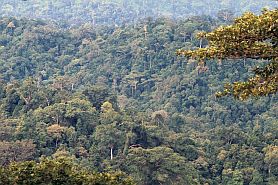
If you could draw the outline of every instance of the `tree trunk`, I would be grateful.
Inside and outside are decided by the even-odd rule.
[[[50,104],[50,102],[48,98],[46,98],[47,104],[48,107]]]
[[[75,90],[74,89],[74,83],[72,83],[71,86],[71,91]]]
[[[202,48],[202,43],[203,39],[200,39],[200,46],[198,47]]]
[[[128,134],[127,132],[126,137],[125,143],[123,151],[123,155],[126,155],[129,145],[130,140],[129,133]]]
[[[134,97],[134,88],[135,87],[131,86],[131,92],[132,90],[131,94],[132,92],[132,97]]]
[[[268,169],[268,173],[269,177],[271,177],[272,165],[272,163],[270,163]]]
[[[113,160],[113,147],[110,147],[110,159]]]
[[[56,115],[56,122],[59,126],[59,115]]]

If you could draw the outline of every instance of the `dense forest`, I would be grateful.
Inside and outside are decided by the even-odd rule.
[[[147,17],[151,17],[155,18],[162,17],[168,17],[174,19],[181,20],[186,17],[200,15],[207,15],[216,17],[219,13],[228,17],[233,14],[237,16],[242,14],[243,12],[250,11],[260,13],[262,7],[266,7],[270,8],[278,5],[278,2],[274,0],[211,0],[135,0],[46,0],[42,1],[36,0],[0,0],[0,15],[6,16],[25,17],[39,19],[45,19],[53,21],[59,24],[63,27],[68,27],[77,26],[88,23],[94,26],[97,25],[101,25],[120,26],[124,24],[137,24],[138,20],[141,20]]]
[[[188,50],[202,48],[208,46],[208,40],[197,38],[198,32],[209,32],[222,25],[232,24],[235,16],[247,10],[251,10],[257,13],[266,5],[273,7],[276,2],[222,1],[218,3],[211,1],[208,16],[202,13],[209,3],[205,1],[112,1],[48,1],[11,1],[1,0],[0,11],[3,16],[0,20],[0,166],[0,184],[129,184],[150,185],[171,184],[192,185],[196,184],[217,185],[274,185],[278,183],[278,98],[276,93],[257,98],[249,98],[243,101],[230,97],[216,98],[215,93],[223,90],[224,84],[249,79],[253,74],[253,69],[258,66],[265,66],[266,61],[246,58],[230,60],[220,60],[214,59],[201,66],[197,60],[175,54],[178,49]],[[96,19],[90,11],[92,8],[96,9]],[[277,23],[277,9],[274,9],[275,17]],[[67,21],[54,20],[57,17]],[[233,6],[229,11],[224,9]],[[188,6],[178,6],[184,4]]]

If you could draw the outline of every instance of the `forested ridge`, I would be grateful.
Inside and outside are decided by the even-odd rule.
[[[202,67],[197,60],[175,55],[178,49],[189,50],[207,47],[207,40],[195,37],[199,31],[209,32],[221,25],[233,24],[233,14],[220,12],[217,16],[201,15],[188,17],[178,21],[167,17],[146,18],[132,24],[118,26],[105,24],[93,27],[90,22],[67,30],[63,25],[50,21],[21,18],[2,17],[0,21],[0,166],[0,184],[141,184],[178,184],[273,185],[278,183],[277,109],[278,111],[277,94],[272,94],[262,97],[252,98],[242,101],[229,97],[216,98],[215,93],[224,89],[223,84],[247,79],[252,77],[255,66],[265,66],[266,61],[248,59],[218,60],[208,62]]]
[[[87,23],[94,25],[109,25],[120,26],[124,24],[137,24],[138,20],[141,20],[147,17],[151,17],[155,18],[162,17],[166,17],[180,20],[190,16],[203,15],[216,16],[220,12],[230,12],[238,16],[247,11],[260,13],[262,7],[268,7],[268,8],[277,6],[277,2],[274,0],[223,0],[162,0],[159,1],[155,0],[46,0],[42,1],[34,0],[1,0],[0,5],[0,14],[3,16],[13,16],[21,18],[22,17],[46,19],[57,23],[64,27],[78,26]],[[225,13],[224,14],[229,15],[229,13]]]

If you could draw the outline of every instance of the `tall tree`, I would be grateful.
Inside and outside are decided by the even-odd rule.
[[[256,15],[252,13],[246,13],[242,16],[236,19],[235,20],[234,24],[227,26],[222,26],[209,33],[201,32],[197,35],[201,39],[207,39],[209,43],[208,47],[195,50],[178,50],[177,54],[186,56],[200,61],[200,65],[204,65],[206,63],[205,59],[217,59],[221,60],[226,59],[241,59],[245,60],[248,58],[258,60],[264,60],[267,65],[263,67],[258,67],[254,70],[256,75],[244,82],[235,82],[232,84],[227,84],[224,91],[217,94],[219,96],[228,95],[232,95],[237,98],[244,100],[252,96],[262,96],[272,94],[278,92],[278,21],[277,23],[278,15],[278,9],[272,10],[263,10],[262,15]]]

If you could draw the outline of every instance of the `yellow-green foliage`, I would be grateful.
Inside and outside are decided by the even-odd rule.
[[[31,161],[19,163],[13,163],[6,167],[0,169],[0,184],[11,185],[31,185],[35,184],[54,185],[67,185],[76,185],[80,184],[85,185],[94,185],[98,184],[109,185],[130,185],[134,184],[130,178],[122,172],[108,173],[95,173],[85,169],[79,166],[73,162],[71,158],[61,157],[56,159],[48,159],[44,158],[39,162]]]
[[[218,96],[229,95],[231,94],[240,99],[246,99],[251,96],[261,96],[276,93],[278,89],[278,47],[277,43],[278,23],[278,9],[273,10],[264,10],[261,15],[256,15],[252,13],[246,13],[235,20],[234,24],[227,26],[221,26],[215,30],[209,33],[201,32],[197,35],[201,39],[207,39],[209,44],[207,48],[200,48],[196,50],[177,50],[177,55],[183,55],[200,61],[205,64],[204,60],[209,59],[246,59],[248,58],[262,60],[267,60],[273,62],[262,68],[257,68],[254,70],[256,75],[245,82],[235,82],[232,84],[227,84],[224,91],[216,94]]]

